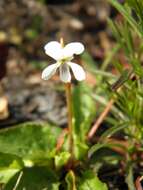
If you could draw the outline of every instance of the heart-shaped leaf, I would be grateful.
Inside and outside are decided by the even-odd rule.
[[[4,189],[7,190],[13,190],[17,183],[17,185],[16,190],[59,190],[59,184],[58,179],[54,172],[50,170],[45,167],[35,167],[31,168],[24,168],[22,172],[24,172],[23,173],[18,183],[19,173],[13,177],[5,187]]]
[[[5,153],[16,155],[20,157],[22,157],[23,160],[27,160],[31,159],[36,161],[48,157],[50,157],[55,147],[57,139],[61,131],[61,129],[57,127],[51,126],[47,124],[24,123],[15,127],[5,129],[0,131],[0,152]]]
[[[9,154],[0,153],[0,183],[7,183],[11,177],[21,170],[23,167],[23,163],[21,159],[17,156]]]

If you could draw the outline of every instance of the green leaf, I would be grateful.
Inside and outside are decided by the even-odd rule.
[[[131,10],[129,6],[127,4],[124,6],[120,4],[117,0],[109,0],[110,3],[122,14],[127,21],[132,27],[139,36],[140,38],[142,35],[142,34],[139,26],[135,20],[132,16],[131,14]]]
[[[116,46],[112,48],[113,49],[108,52],[107,53],[107,54],[101,66],[101,69],[103,73],[104,73],[108,66],[111,62],[113,60],[115,53],[116,55],[118,51],[121,47],[120,43],[119,45],[118,43]],[[108,72],[108,75],[106,73],[106,76],[111,76],[110,77],[112,76],[113,79],[113,75],[115,77],[114,75]]]
[[[107,186],[106,184],[101,182],[95,174],[91,171],[87,171],[83,173],[82,177],[78,179],[77,188],[78,186],[77,190],[108,190]]]
[[[104,148],[104,146],[102,149],[98,150],[97,154],[95,151],[95,154],[93,154],[89,161],[90,165],[92,165],[92,168],[94,172],[98,173],[98,171],[99,171],[101,167],[103,167],[107,165],[113,167],[115,166],[116,167],[120,162],[123,158],[121,154],[119,154],[111,149],[110,149],[107,147]]]
[[[67,185],[67,190],[77,190],[75,182],[75,176],[72,170],[70,170],[66,176],[65,181],[66,179]]]
[[[5,153],[16,155],[20,157],[25,161],[28,160],[32,160],[36,162],[39,160],[49,158],[54,150],[54,148],[56,144],[57,139],[61,131],[61,129],[45,124],[25,123],[26,124],[22,124],[15,127],[5,129],[0,131],[0,152]]]
[[[20,165],[23,166],[23,162],[22,162],[21,158],[15,155],[3,153],[0,152],[0,168],[5,167],[9,167],[10,165],[14,166],[12,163],[16,161],[16,162],[18,165],[19,167]]]
[[[111,88],[112,90],[116,90],[120,87],[128,80],[129,80],[129,79],[131,75],[132,73],[133,75],[133,71],[131,70],[125,69],[122,73],[118,80],[113,84],[112,84]]]
[[[79,139],[84,142],[86,137],[86,135],[90,127],[95,115],[95,104],[91,96],[91,90],[86,84],[82,83],[80,83],[74,88],[73,97],[73,109],[75,122],[75,126],[74,131],[77,136],[78,134]]]
[[[140,24],[142,24],[143,16],[142,12],[143,8],[143,2],[140,0],[127,0],[127,2],[131,8],[135,11],[136,15],[138,18]]]
[[[108,22],[108,24],[111,29],[114,36],[117,40],[119,44],[118,43],[119,47],[120,49],[121,47],[122,42],[123,44],[123,40],[121,40],[121,33],[119,25],[119,23],[114,22],[116,21],[113,22],[109,17]]]
[[[136,190],[134,183],[133,169],[133,163],[128,162],[127,164],[126,171],[126,176],[125,180],[128,186],[129,190]]]
[[[6,154],[0,153],[0,183],[7,183],[12,176],[13,176],[22,169],[24,165],[23,164],[22,160],[17,156],[9,154]]]
[[[74,146],[75,144],[74,149],[74,153],[77,160],[84,160],[86,158],[87,152],[89,148],[85,142],[81,142],[79,138],[77,138],[79,137],[75,135],[74,138]]]
[[[88,153],[88,157],[90,157],[96,152],[100,149],[103,148],[107,147],[108,148],[117,147],[122,149],[126,152],[127,151],[126,147],[118,143],[109,143],[105,142],[105,143],[100,144],[102,143],[98,143],[94,145],[89,149]]]
[[[34,167],[32,168],[24,168],[23,173],[16,189],[17,190],[59,190],[59,184],[58,179],[54,172],[46,168],[42,167]],[[12,190],[14,188],[19,176],[19,174],[18,174],[14,176],[5,187],[4,190]]]
[[[1,169],[0,170],[0,183],[2,183],[6,184],[14,175],[20,171],[20,169],[19,168],[15,169],[17,168],[10,168],[6,167],[8,168],[3,169],[5,168]]]
[[[59,154],[55,156],[55,165],[57,169],[58,169],[65,165],[68,161],[70,157],[71,156],[69,152],[63,152],[59,153]]]
[[[143,68],[139,60],[137,59],[132,59],[131,62],[132,65],[135,73],[140,77],[143,77]]]
[[[82,160],[86,159],[87,153],[89,148],[87,144],[85,143],[87,142],[82,142],[79,137],[79,136],[75,134],[73,135],[74,139],[74,145],[73,149],[75,158],[78,160]],[[69,138],[65,137],[63,146],[62,147],[62,151],[64,152],[69,150]]]
[[[21,170],[24,166],[30,167],[34,165],[34,164],[43,165],[50,165],[52,162],[51,157],[53,156],[54,152],[54,148],[56,144],[56,140],[61,130],[57,128],[48,125],[44,125],[31,123],[27,123],[25,124],[19,125],[15,127],[6,129],[0,131],[0,182],[3,183],[7,183],[11,177]]]
[[[121,130],[126,129],[124,128],[128,127],[128,124],[130,123],[126,122],[121,123],[123,124],[118,124],[106,130],[100,137],[100,141],[104,141],[103,140],[110,137],[114,134]]]

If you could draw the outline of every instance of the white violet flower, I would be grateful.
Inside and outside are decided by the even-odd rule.
[[[62,43],[60,43],[56,41],[51,41],[44,46],[45,52],[45,53],[51,57],[56,60],[56,63],[52,64],[44,69],[42,73],[42,79],[47,80],[53,76],[56,72],[58,68],[60,73],[60,78],[63,82],[67,83],[71,81],[71,77],[70,70],[71,69],[75,77],[78,81],[80,81],[84,80],[86,76],[85,73],[85,72],[81,66],[71,61],[73,58],[74,54],[78,55],[82,53],[84,51],[84,47],[82,43],[77,42],[73,42],[68,44],[63,47]]]

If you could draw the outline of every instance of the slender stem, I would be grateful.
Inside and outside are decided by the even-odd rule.
[[[68,122],[69,138],[69,151],[71,154],[71,160],[73,157],[73,149],[74,145],[73,132],[72,117],[72,102],[71,87],[71,83],[67,83],[65,84],[66,96],[67,103],[68,115]]]

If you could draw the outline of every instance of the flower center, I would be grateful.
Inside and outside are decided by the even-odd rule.
[[[72,60],[74,58],[72,57],[65,57],[60,60],[61,64],[63,64],[68,62]]]

